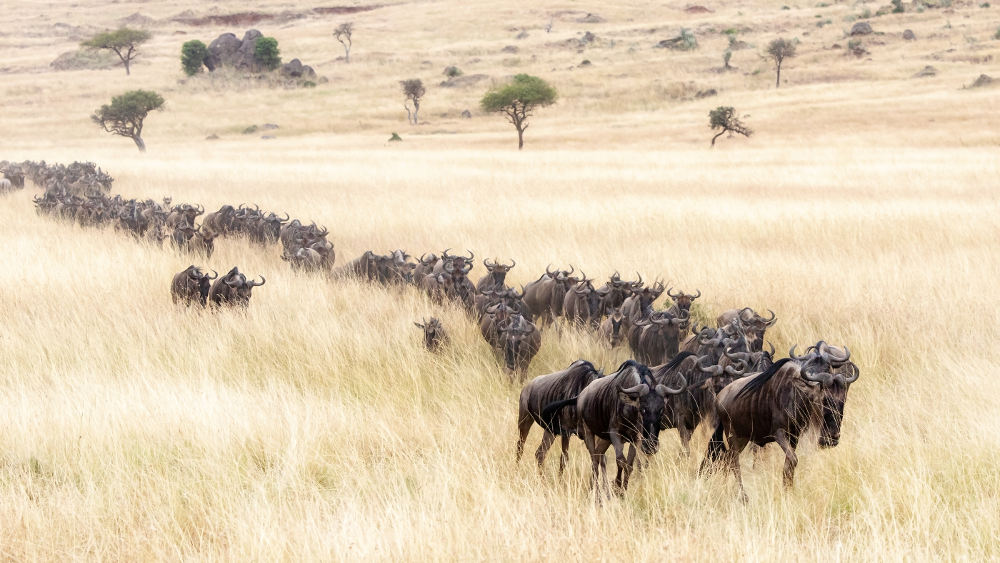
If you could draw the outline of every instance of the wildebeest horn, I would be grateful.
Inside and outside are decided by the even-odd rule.
[[[753,310],[749,307],[745,307],[738,312],[737,318],[744,320],[744,313],[748,312],[752,314],[755,314]]]
[[[286,211],[286,216],[285,218],[280,221],[282,222],[287,222],[290,220],[290,216]]]
[[[205,209],[202,205],[198,204],[196,204],[198,213],[196,214],[199,215],[204,214],[205,210]]]
[[[824,342],[822,342],[817,344],[817,348],[821,356],[825,360],[832,364],[842,364],[847,362],[850,357],[850,350],[844,345],[844,355],[840,355],[835,348],[831,347]]]
[[[697,294],[690,297],[693,299],[696,299],[700,297],[702,294],[700,290],[701,289],[696,289]]]
[[[811,354],[807,352],[807,353],[801,356],[795,356],[794,352],[798,344],[793,345],[789,351],[789,357],[795,361],[800,362],[808,359]]]
[[[425,325],[420,323],[414,322],[413,324],[418,327],[422,329],[426,328],[425,327]]]
[[[619,281],[620,279],[620,275],[618,271],[616,270],[610,277],[611,280],[614,281]]]
[[[448,254],[448,252],[450,249],[450,247],[442,251],[442,257],[444,258],[448,258],[452,257]]]
[[[774,324],[776,321],[776,316],[774,312],[769,309],[768,308],[768,312],[769,312],[771,316],[769,319],[761,319],[764,320],[766,326],[770,326]]]
[[[489,259],[484,259],[483,262],[484,266],[488,269],[492,268],[491,267],[489,263]],[[494,262],[493,266],[494,268],[496,267],[496,263]]]
[[[829,386],[832,382],[834,378],[833,374],[826,372],[812,374],[804,371],[801,371],[801,376],[806,380],[810,382],[819,383],[825,386]]]
[[[469,254],[468,261],[470,261],[474,260],[474,254],[471,250],[467,249],[467,250]]]
[[[775,349],[773,345],[770,341],[767,341],[767,345],[769,346],[770,350],[769,354],[773,357],[775,353]]]
[[[197,279],[201,277],[201,273],[199,269],[192,264],[192,265],[189,266],[188,270],[191,270],[188,276],[194,279]]]
[[[265,284],[266,280],[262,274],[260,277],[262,281],[258,283],[257,284],[254,280],[250,280],[248,283],[251,287],[256,286],[261,286]]]
[[[619,385],[619,390],[631,396],[638,394],[638,397],[642,397],[649,393],[649,385],[641,383],[637,385],[629,388],[625,388]]]
[[[461,270],[462,274],[467,274],[473,268],[473,264],[470,258],[466,263],[466,264]]]
[[[725,373],[733,376],[738,377],[742,376],[748,366],[748,362],[740,360],[739,362],[734,362],[733,364],[727,365],[724,369]],[[734,367],[738,363],[740,367]]]
[[[835,376],[844,386],[849,385],[857,380],[859,376],[859,370],[855,364],[849,362],[848,367],[850,373],[846,377],[842,374],[838,374]]]
[[[548,277],[553,277],[554,273],[550,270],[551,263],[546,266],[546,275],[550,276]]]
[[[643,284],[643,280],[640,273],[638,272],[636,272],[638,279],[638,281],[636,282],[638,285],[642,285]]]
[[[573,274],[575,270],[574,266],[571,263],[570,265],[570,270],[565,274],[568,276]]]
[[[682,374],[678,373],[676,375],[680,380],[680,386],[675,388],[670,388],[663,384],[656,385],[655,389],[656,393],[662,397],[666,397],[668,395],[675,395],[683,392],[687,385],[687,380]]]
[[[214,270],[212,270],[214,276],[208,277],[206,273],[206,276],[207,278],[213,280],[218,278],[219,274]]]
[[[732,352],[732,348],[728,347],[724,350],[724,355],[730,359],[736,361],[748,361],[750,354],[746,352]]]
[[[508,266],[508,269],[512,269],[516,264],[516,262],[512,257],[510,266]]]
[[[720,366],[716,365],[712,366],[706,366],[702,363],[704,360],[709,358],[709,356],[700,356],[697,361],[696,364],[700,371],[710,374],[712,376],[717,376],[722,374],[723,370]]]
[[[683,295],[683,292],[682,292],[675,294],[672,293],[672,287],[669,287],[666,293],[671,299],[675,299]]]

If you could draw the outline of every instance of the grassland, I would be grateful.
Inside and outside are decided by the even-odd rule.
[[[179,43],[245,27],[197,27],[168,21],[181,10],[208,13],[197,3],[24,2],[0,38],[1,159],[93,160],[116,176],[115,192],[205,204],[249,202],[328,225],[341,263],[367,250],[470,248],[480,257],[516,258],[513,281],[526,284],[552,263],[572,263],[596,276],[637,271],[704,294],[697,312],[704,320],[733,305],[772,308],[780,319],[769,338],[781,350],[823,339],[850,347],[863,374],[849,395],[840,447],[826,451],[805,440],[794,490],[782,491],[778,450],[743,471],[751,502],[740,504],[731,480],[695,477],[706,436],[697,434],[693,459],[682,458],[675,431],[662,433],[661,449],[623,498],[594,507],[584,447],[575,440],[566,477],[513,462],[517,385],[509,383],[473,325],[457,310],[433,306],[424,296],[293,273],[272,249],[222,239],[209,262],[136,243],[110,230],[82,229],[35,216],[29,190],[0,198],[0,311],[0,556],[13,560],[358,560],[596,560],[994,559],[1000,551],[1000,375],[998,125],[996,89],[961,89],[981,73],[997,75],[994,9],[971,4],[874,18],[867,59],[844,56],[848,19],[877,4],[790,5],[746,0],[693,15],[675,7],[596,3],[493,3],[444,1],[395,3],[351,16],[318,16],[254,25],[331,81],[314,89],[226,88],[206,76],[180,83]],[[497,79],[521,71],[546,77],[560,90],[561,101],[536,115],[520,154],[512,127],[475,109],[488,81],[464,90],[435,87],[448,64]],[[136,11],[157,20],[156,34],[128,79],[121,70],[53,72],[46,65],[89,31],[109,27]],[[233,266],[267,277],[247,313],[177,310],[167,296],[170,277],[193,261],[220,271]],[[136,86],[158,90],[169,106],[147,120],[147,154],[96,129],[87,115],[112,95]],[[604,350],[589,333],[547,331],[529,375],[552,372],[581,357],[613,369],[627,352]],[[718,104],[735,105],[757,133],[708,148],[707,111]],[[777,91],[760,47],[779,35],[803,40]],[[425,354],[412,321],[431,314],[441,317],[457,341],[441,356]],[[414,76],[429,84],[420,127],[407,126],[396,81]],[[651,48],[683,26],[698,34],[700,49],[681,54]],[[735,73],[716,73],[731,26],[755,47],[734,54]],[[349,66],[329,32],[347,18],[358,28]],[[272,141],[239,133],[250,124],[279,123]],[[588,29],[601,40],[581,52],[562,44]],[[292,3],[263,2],[257,12],[305,11]],[[218,14],[247,11],[239,2],[214,2]],[[711,86],[719,96],[695,101],[686,93]],[[928,63],[939,69],[935,78],[910,78]],[[575,23],[591,11],[605,23]],[[912,44],[898,37],[908,27],[918,35]],[[386,145],[390,132],[399,130],[403,143]]]

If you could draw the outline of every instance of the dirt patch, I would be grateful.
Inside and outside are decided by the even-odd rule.
[[[713,11],[704,6],[698,5],[689,5],[683,10],[689,14],[699,14],[710,13]]]
[[[124,26],[141,27],[148,27],[154,24],[155,20],[138,12],[136,12],[128,16],[120,19],[119,23]]]
[[[315,8],[311,11],[321,15],[338,15],[351,14],[375,10],[383,6],[375,4],[377,5],[353,6],[332,6]]]
[[[199,16],[179,15],[172,18],[173,21],[184,24],[194,26],[251,26],[264,21],[277,21],[281,22],[304,18],[305,14],[286,11],[278,14],[272,14],[257,12],[244,12],[228,14]]]
[[[995,84],[996,80],[989,76],[985,74],[981,74],[968,88],[977,88],[989,86]]]

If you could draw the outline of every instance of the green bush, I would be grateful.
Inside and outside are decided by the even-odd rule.
[[[182,45],[181,61],[183,70],[188,76],[192,76],[200,72],[203,66],[205,58],[208,54],[207,47],[204,43],[199,40],[191,40]]]
[[[255,61],[265,70],[271,71],[279,67],[281,63],[280,53],[277,40],[272,37],[259,37],[255,43],[254,54]]]

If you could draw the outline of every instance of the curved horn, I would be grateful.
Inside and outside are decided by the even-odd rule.
[[[266,283],[266,279],[263,275],[259,275],[262,281],[258,283],[257,284],[254,280],[250,280],[249,285],[254,286],[261,286],[265,284]]]
[[[725,373],[735,377],[741,377],[745,371],[748,366],[748,362],[742,360],[729,365],[724,368]],[[739,367],[735,367],[738,363]]]
[[[575,270],[574,266],[571,263],[570,265],[570,269],[568,273],[565,275],[569,276],[573,274]]]
[[[473,264],[471,260],[467,261],[465,266],[461,269],[462,274],[467,274],[473,268]]]
[[[794,352],[798,344],[794,344],[789,351],[789,357],[793,360],[799,362],[807,360],[810,355],[811,354],[807,353],[801,356],[796,356]]]
[[[474,253],[470,250],[467,249],[467,250],[469,254],[468,261],[470,261],[474,260]]]
[[[548,277],[553,277],[555,274],[550,269],[551,264],[548,264],[546,267],[546,275],[550,276]]]
[[[516,262],[512,257],[510,266],[508,266],[508,269],[512,269],[516,264]]]
[[[703,293],[699,290],[701,289],[696,289],[697,294],[692,296],[691,295],[692,300],[699,298],[702,294]]]
[[[767,341],[767,345],[769,346],[770,350],[769,355],[773,358],[775,354],[775,349],[773,345],[770,341]]]
[[[649,385],[641,383],[629,388],[625,388],[619,385],[619,390],[627,394],[632,395],[638,393],[638,397],[642,397],[649,393]]]
[[[771,315],[769,319],[762,319],[764,322],[766,326],[772,326],[776,321],[776,316],[774,312],[769,309],[768,310],[768,311]]]
[[[670,388],[663,384],[656,385],[655,389],[656,393],[662,397],[665,397],[669,395],[675,395],[681,393],[687,387],[687,381],[683,374],[677,373],[675,374],[680,380],[680,386],[675,388]]]
[[[206,273],[206,277],[211,280],[217,279],[219,275],[215,270],[212,270],[214,276],[208,277]]]
[[[804,371],[800,371],[802,378],[810,382],[819,383],[824,386],[829,386],[833,381],[835,376],[833,374],[826,372],[812,374]]]
[[[640,273],[638,272],[636,272],[638,279],[638,281],[636,282],[638,285],[642,285],[643,284],[643,280]]]
[[[831,364],[842,364],[847,362],[850,357],[850,350],[844,345],[844,354],[840,355],[835,348],[831,347],[824,342],[818,345],[818,349],[821,356]]]
[[[683,292],[678,292],[680,293],[674,294],[672,292],[672,287],[669,287],[666,293],[671,299],[676,299],[682,295],[683,295]]]
[[[702,362],[710,357],[707,356],[700,356],[697,361],[696,364],[700,371],[714,377],[723,374],[723,368],[717,365],[711,366],[705,366]]]
[[[489,263],[489,259],[484,259],[483,262],[484,266],[488,269],[491,269],[491,267]],[[495,269],[496,265],[496,264],[495,261],[493,266]]]
[[[284,222],[288,222],[290,220],[290,216],[286,211],[286,217],[280,221]]]
[[[452,256],[447,253],[450,249],[450,247],[442,251],[442,258],[449,258]]]
[[[851,384],[858,379],[860,374],[859,370],[854,363],[847,364],[849,371],[848,375],[846,377],[842,374],[838,374],[835,376],[842,384],[846,386]]]

